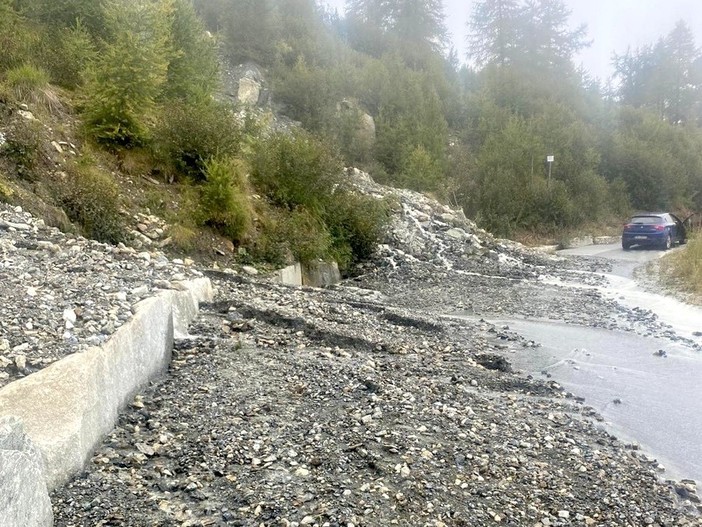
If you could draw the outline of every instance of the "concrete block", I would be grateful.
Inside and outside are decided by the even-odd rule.
[[[324,262],[320,260],[302,265],[302,285],[313,287],[327,287],[335,284],[341,281],[340,271],[336,262]]]
[[[51,527],[53,523],[53,515],[43,471],[43,460],[41,454],[25,434],[20,420],[14,417],[2,417],[0,421],[0,524],[4,527]]]
[[[101,347],[92,348],[83,353],[73,354],[32,375],[10,384],[0,390],[0,416],[16,416],[21,420],[28,436],[41,453],[45,462],[46,486],[50,491],[67,482],[73,474],[81,470],[102,438],[114,427],[119,412],[148,381],[164,372],[170,361],[174,335],[174,325],[178,324],[182,331],[197,313],[198,300],[211,300],[212,289],[207,279],[190,284],[184,291],[172,291],[140,302],[136,307],[134,317],[123,326]],[[0,519],[5,512],[0,507]],[[27,485],[34,484],[28,479]]]
[[[282,269],[278,270],[277,275],[278,281],[284,285],[299,286],[303,286],[302,275],[302,268],[301,264],[297,263]]]

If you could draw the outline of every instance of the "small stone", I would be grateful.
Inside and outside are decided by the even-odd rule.
[[[26,367],[26,363],[27,361],[26,356],[22,355],[18,355],[14,357],[15,366],[20,370],[24,370]]]
[[[244,272],[252,276],[255,276],[259,274],[259,271],[255,268],[251,266],[243,266],[242,269]]]

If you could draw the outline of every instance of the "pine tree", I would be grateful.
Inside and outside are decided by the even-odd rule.
[[[389,0],[387,3],[390,15],[389,27],[392,33],[398,37],[402,46],[412,46],[416,48],[424,48],[437,53],[443,52],[447,44],[447,32],[442,0]]]
[[[165,96],[173,98],[178,98],[188,102],[208,101],[214,93],[218,80],[218,67],[213,38],[206,33],[202,23],[197,16],[190,0],[174,0],[174,11],[172,19],[171,38],[174,55],[168,66],[167,81],[165,89]]]
[[[518,26],[519,5],[517,0],[478,0],[474,5],[471,18],[468,23],[469,33],[468,39],[469,47],[469,58],[473,60],[478,67],[493,64],[505,65],[513,62],[518,52],[519,33]]]
[[[572,59],[574,54],[590,44],[586,41],[587,28],[583,24],[573,31],[569,27],[569,19],[571,12],[562,0],[528,0],[519,13],[518,40],[526,65],[544,71],[553,71],[560,68],[563,75],[562,67],[572,69]]]
[[[105,5],[105,19],[109,37],[91,74],[87,89],[86,122],[88,129],[98,141],[114,145],[131,146],[144,142],[148,136],[148,127],[158,97],[167,79],[168,65],[173,54],[169,44],[172,21],[173,5],[170,0],[159,0],[155,2],[147,0],[112,0]]]

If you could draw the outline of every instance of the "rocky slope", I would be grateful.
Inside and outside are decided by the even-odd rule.
[[[20,353],[33,368],[100,339],[129,314],[133,302],[155,287],[177,287],[177,280],[204,272],[217,287],[217,301],[204,308],[188,339],[179,340],[169,375],[138,396],[80,476],[53,495],[56,525],[195,526],[203,525],[434,526],[696,525],[694,484],[660,482],[656,461],[603,431],[592,408],[547,379],[532,379],[513,371],[502,352],[528,353],[536,344],[481,319],[495,313],[547,318],[677,338],[649,312],[628,310],[589,288],[606,263],[548,257],[491,237],[459,214],[418,194],[379,187],[361,173],[348,173],[361,191],[391,198],[398,205],[392,228],[376,259],[355,279],[325,290],[291,288],[232,270],[199,270],[156,253],[144,253],[67,238],[13,209],[2,209],[0,235],[4,292],[16,307],[4,302],[2,324],[6,381],[22,373]]]

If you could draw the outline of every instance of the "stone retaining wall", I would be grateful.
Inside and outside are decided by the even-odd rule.
[[[123,326],[103,345],[67,357],[38,372],[4,387],[0,392],[0,517],[4,527],[51,526],[53,522],[48,492],[64,484],[84,466],[96,446],[114,426],[119,412],[148,381],[164,372],[170,362],[174,336],[186,334],[188,325],[197,314],[200,302],[212,300],[212,288],[208,279],[199,279],[188,283],[182,283],[179,291],[170,290],[138,303],[133,318]]]

